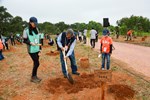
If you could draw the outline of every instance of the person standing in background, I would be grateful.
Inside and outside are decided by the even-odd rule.
[[[84,29],[83,35],[83,39],[85,45],[86,43],[87,31],[87,29]]]
[[[82,32],[78,31],[78,33],[79,41],[82,42]]]
[[[132,38],[133,30],[129,29],[131,30],[128,30],[127,35],[127,40],[125,41],[128,41],[130,37],[130,40],[132,40]]]
[[[0,36],[0,60],[3,60],[4,58],[3,53],[2,55],[3,45],[1,35]]]
[[[15,45],[15,38],[13,33],[10,33],[10,38],[12,46]]]
[[[40,41],[43,47],[44,43],[43,44],[44,37],[44,33],[42,33],[44,32],[40,33]]]
[[[97,31],[93,28],[92,29],[90,32],[91,38],[90,39],[90,43],[92,48],[95,48],[95,43]]]

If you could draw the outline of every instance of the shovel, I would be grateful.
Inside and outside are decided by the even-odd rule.
[[[68,69],[66,59],[64,59],[66,71],[66,75],[69,82],[72,84],[74,83],[74,81],[71,75],[68,71]],[[65,51],[65,50],[61,52],[63,52],[63,56],[65,56]]]

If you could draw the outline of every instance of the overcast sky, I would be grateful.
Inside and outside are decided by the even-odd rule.
[[[8,11],[11,14],[15,17],[16,16],[20,16],[24,19],[23,20],[29,21],[27,20],[32,16],[33,16],[37,17],[39,22],[43,22],[48,21],[53,23],[57,23],[61,21],[63,21],[67,24],[71,24],[77,22],[82,22],[87,23],[92,20],[102,23],[103,22],[103,18],[109,18],[109,20],[110,24],[115,25],[116,25],[116,21],[124,17],[129,17],[132,15],[141,16],[146,17],[150,19],[150,9],[149,4],[150,6],[150,0],[0,0],[0,5],[4,6]]]

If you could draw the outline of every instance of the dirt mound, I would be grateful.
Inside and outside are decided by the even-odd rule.
[[[126,85],[117,84],[115,85],[110,85],[108,89],[109,94],[110,93],[113,93],[116,99],[117,100],[127,100],[127,98],[133,98],[135,94],[135,91],[131,89],[132,88]]]
[[[47,53],[46,54],[46,55],[53,56],[55,56],[59,54],[59,51],[51,51]]]
[[[85,68],[89,68],[90,64],[89,63],[89,59],[87,57],[83,57],[79,59],[80,67]]]
[[[101,82],[100,82],[96,80],[95,81],[94,74],[84,74],[86,73],[82,74],[83,75],[79,76],[74,77],[74,79],[75,83],[73,85],[69,83],[67,79],[65,78],[61,78],[51,79],[47,82],[46,87],[46,91],[47,89],[50,93],[54,94],[55,93],[63,93],[64,91],[68,93],[69,94],[74,93],[78,93],[78,92],[83,90],[85,88],[93,89],[94,88],[101,87]]]
[[[42,46],[42,48],[46,48],[51,47],[49,45],[46,45]]]
[[[45,83],[44,91],[45,89],[49,92],[53,94],[60,94],[65,92],[69,94],[74,93],[78,93],[79,91],[83,91],[83,89],[88,88],[86,89],[91,89],[102,88],[102,83],[101,81],[96,79],[95,77],[95,73],[93,74],[88,74],[84,73],[80,76],[75,76],[73,77],[75,81],[75,83],[73,85],[69,83],[67,79],[65,78],[60,78],[50,79],[43,83]],[[120,85],[122,84],[116,85],[116,84],[114,85],[106,85],[107,91],[108,94],[113,94],[113,95],[115,98],[115,100],[127,100],[133,98],[134,98],[135,93],[136,92],[129,87],[130,86],[124,85]]]

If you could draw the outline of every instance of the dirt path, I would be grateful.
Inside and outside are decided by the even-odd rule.
[[[150,56],[149,51],[150,53],[150,48],[148,47],[141,46],[130,44],[125,43],[113,42],[113,44],[115,48],[115,50],[113,52],[112,57],[113,57],[128,64],[128,66],[132,68],[136,71],[144,75],[149,78],[150,78],[150,72],[149,74],[150,66]],[[97,50],[99,50],[99,46],[100,46],[99,42],[97,42],[95,48]]]

